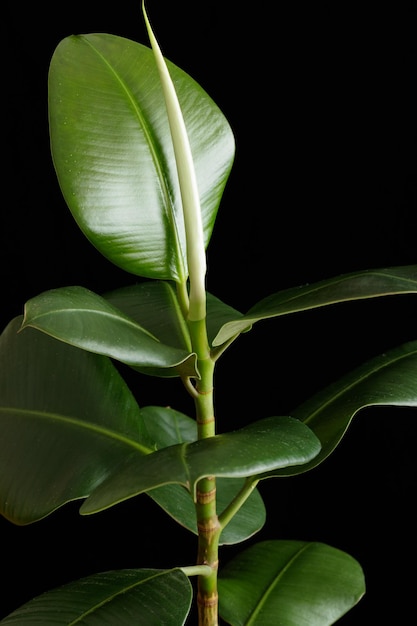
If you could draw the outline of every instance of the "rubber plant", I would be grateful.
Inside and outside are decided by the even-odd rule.
[[[200,626],[219,624],[274,626],[322,626],[335,623],[355,605],[365,593],[364,573],[358,562],[343,551],[319,542],[280,539],[257,542],[252,539],[265,523],[266,509],[257,487],[260,480],[285,479],[314,469],[335,450],[356,414],[365,407],[378,405],[417,406],[417,341],[411,341],[370,360],[286,415],[263,416],[237,430],[218,432],[213,400],[214,372],[225,350],[260,321],[354,300],[417,293],[417,265],[369,269],[273,293],[242,314],[206,291],[206,253],[221,198],[234,160],[234,138],[226,118],[204,90],[187,74],[163,57],[142,4],[150,46],[109,34],[70,35],[58,43],[49,70],[49,115],[52,158],[64,199],[83,234],[108,260],[135,277],[135,284],[100,295],[79,286],[51,289],[27,301],[22,314],[11,321],[0,336],[0,420],[0,495],[2,516],[19,526],[39,521],[72,500],[81,500],[80,513],[88,516],[145,493],[171,517],[195,535],[197,558],[170,569],[127,569],[96,574],[41,594],[3,618],[1,624],[99,624],[177,626],[191,621],[194,610]],[[140,407],[121,373],[124,367],[139,377],[177,378],[196,410],[190,417],[172,408],[155,405]],[[251,538],[250,546],[222,564],[218,551]]]

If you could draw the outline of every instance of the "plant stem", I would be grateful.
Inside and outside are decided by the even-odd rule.
[[[198,552],[197,563],[201,565],[209,565],[213,571],[207,576],[199,576],[197,597],[199,626],[218,626],[218,599],[217,584],[218,562],[218,546],[221,529],[216,513],[216,490],[214,477],[200,480],[197,489],[197,500],[196,504],[198,531]]]
[[[196,509],[198,533],[198,544],[197,565],[208,565],[211,569],[211,574],[198,576],[198,590],[197,597],[199,626],[218,626],[218,595],[217,590],[218,548],[221,529],[216,510],[216,484],[215,477],[211,476],[202,479],[197,483],[196,500]],[[197,355],[197,363],[200,374],[200,378],[196,383],[194,398],[198,431],[198,439],[203,439],[215,435],[215,422],[213,392],[214,370],[215,364],[211,357],[206,331],[206,323],[204,319],[197,321],[189,321],[189,326],[192,343]]]

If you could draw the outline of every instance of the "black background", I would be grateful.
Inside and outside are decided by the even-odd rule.
[[[356,270],[417,263],[416,99],[414,95],[416,68],[415,12],[412,2],[379,4],[303,3],[181,2],[148,2],[148,11],[165,55],[201,83],[228,118],[236,137],[236,160],[223,197],[208,254],[208,290],[243,312],[264,296],[284,288]],[[61,196],[50,159],[47,118],[47,71],[53,50],[62,38],[73,33],[110,32],[148,44],[138,2],[99,3],[86,1],[69,4],[9,3],[3,26],[7,44],[3,90],[6,175],[3,184],[0,275],[2,288],[1,327],[22,311],[24,301],[46,289],[79,283],[99,293],[136,281],[111,265],[80,234]],[[266,525],[253,541],[272,538],[319,540],[348,552],[362,563],[367,581],[367,595],[339,624],[406,623],[415,611],[416,514],[415,505],[416,409],[364,410],[354,421],[335,454],[313,472],[287,481],[267,481],[259,487],[269,510]],[[219,431],[226,431],[260,417],[288,412],[305,398],[366,359],[415,336],[417,305],[415,295],[346,305],[261,323],[232,347],[219,362],[216,384],[216,405]],[[114,568],[186,565],[195,559],[195,539],[173,523],[145,495],[92,518],[80,518],[77,503],[66,506],[42,522],[21,529],[0,518],[3,581],[0,602],[0,617],[44,590],[94,572]],[[134,389],[140,404],[167,404],[189,413],[191,407],[178,382],[145,378]],[[224,562],[244,545],[222,549]]]

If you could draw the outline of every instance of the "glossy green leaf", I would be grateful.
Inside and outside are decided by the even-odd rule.
[[[352,608],[361,598],[365,591],[365,582],[361,567],[353,558],[341,551],[321,543],[311,543],[299,541],[264,541],[250,547],[229,562],[219,573],[219,608],[221,617],[233,626],[276,626],[280,624],[287,626],[329,626],[333,624]]]
[[[223,302],[208,292],[207,297],[207,333],[210,344],[213,345],[214,339],[222,327],[230,322],[233,322],[243,317],[243,314]]]
[[[36,624],[44,626],[68,626],[78,624],[85,626],[138,626],[139,624],[149,626],[179,626],[184,625],[190,609],[192,598],[192,588],[188,578],[180,569],[167,570],[143,569],[127,569],[96,574],[46,592],[20,607],[0,622],[5,626],[32,626]]]
[[[292,475],[302,473],[315,467],[331,454],[343,437],[354,416],[363,408],[374,406],[392,406],[417,407],[417,341],[413,341],[391,350],[363,364],[295,409],[291,414],[306,424],[313,430],[322,443],[322,449],[316,457],[301,468],[287,468],[283,471],[271,472],[275,476]]]
[[[25,305],[23,328],[30,326],[77,347],[93,352],[111,357],[132,366],[171,370],[178,375],[179,372],[187,376],[197,376],[196,357],[190,351],[164,344],[156,337],[102,297],[82,287],[74,286],[46,291],[31,299]]]
[[[191,354],[191,342],[187,325],[181,310],[176,293],[174,283],[166,281],[157,281],[153,280],[114,290],[102,295],[106,300],[151,333],[162,343],[177,349],[185,353]],[[192,371],[189,366],[195,367],[195,361],[190,358],[185,362],[173,367],[153,367],[135,365],[134,369],[144,374],[159,377],[170,377],[182,375],[199,377],[196,370]]]
[[[194,420],[170,408],[155,406],[146,406],[141,411],[141,416],[147,435],[147,439],[151,448],[155,450],[183,442],[191,442],[197,440],[197,426]],[[221,533],[220,544],[231,544],[243,541],[259,531],[265,523],[266,515],[265,507],[258,490],[254,489],[252,494]],[[174,519],[180,524],[197,535],[197,523],[195,506],[190,492],[181,485],[175,484],[169,484],[147,492],[150,497]],[[216,485],[217,511],[221,513],[241,489],[244,483],[243,479],[225,479],[217,478]]]
[[[80,513],[89,514],[101,510],[146,491],[171,483],[183,485],[195,496],[196,483],[202,478],[209,476],[236,478],[255,476],[279,468],[306,463],[317,455],[320,449],[320,443],[311,430],[299,421],[288,417],[270,417],[253,423],[239,430],[188,443],[184,443],[159,450],[145,457],[132,453],[117,469],[114,474],[101,484],[82,505]]]
[[[145,429],[148,442],[152,450],[156,450],[180,443],[195,441],[198,436],[197,425],[195,420],[184,414],[169,407],[163,407],[151,405],[141,408],[141,419]]]
[[[417,265],[383,269],[367,270],[348,274],[314,283],[281,291],[269,296],[258,303],[245,314],[227,322],[219,331],[213,342],[213,346],[218,346],[229,340],[239,333],[249,329],[253,324],[261,320],[289,314],[348,301],[402,294],[417,293]]]
[[[190,352],[191,348],[191,342],[187,325],[181,310],[177,297],[174,282],[151,280],[114,290],[103,294],[103,298],[149,332],[161,342],[167,345]]]
[[[153,54],[150,48],[118,36],[106,34],[90,34],[66,37],[58,44],[51,61],[49,76],[49,109],[52,156],[64,197],[80,228],[97,249],[115,264],[135,275],[184,282],[188,275],[183,214],[175,159],[163,93]],[[193,155],[201,206],[205,245],[209,242],[219,204],[234,158],[234,139],[230,127],[222,113],[205,91],[183,71],[167,60],[182,111]]]
[[[143,444],[147,436],[138,406],[130,391],[108,358],[80,350],[29,328],[19,333],[22,317],[17,317],[7,326],[0,339],[0,512],[8,519],[18,524],[25,524],[42,518],[66,502],[85,497],[134,449],[138,454],[150,452]]]

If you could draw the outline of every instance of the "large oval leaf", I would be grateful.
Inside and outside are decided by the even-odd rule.
[[[367,270],[343,275],[311,284],[285,290],[273,294],[262,300],[254,306],[244,315],[238,315],[235,320],[229,320],[222,327],[213,341],[213,346],[219,346],[236,335],[249,329],[255,323],[261,320],[348,301],[402,294],[417,293],[417,265],[383,269]]]
[[[184,442],[192,442],[197,440],[197,425],[195,420],[171,408],[155,406],[146,406],[141,411],[141,416],[146,432],[149,445],[154,450]],[[247,500],[222,531],[219,544],[231,544],[243,541],[259,531],[265,523],[266,513],[264,504],[258,490],[254,489]],[[190,492],[181,485],[177,484],[169,484],[151,490],[147,492],[150,497],[174,519],[180,524],[195,534],[198,534],[197,521],[195,506]],[[218,514],[222,512],[230,503],[244,486],[244,479],[226,479],[216,478],[216,498]]]
[[[373,406],[392,406],[417,407],[417,341],[412,341],[396,348],[363,364],[295,409],[291,414],[309,426],[321,441],[322,447],[320,453],[313,459],[301,467],[291,467],[268,474],[270,476],[287,476],[305,472],[315,467],[328,457],[341,440],[353,418],[361,409]]]
[[[138,569],[128,569],[101,573],[90,576],[44,593],[17,609],[0,622],[5,626],[33,626],[34,624],[68,626],[78,623],[88,626],[137,626],[141,624],[149,626],[179,626],[184,625],[190,609],[192,598],[192,588],[188,578],[180,569],[168,570]]]
[[[321,543],[311,543],[299,541],[265,541],[254,545],[238,555],[219,572],[219,608],[221,617],[233,626],[274,626],[281,624],[288,626],[329,626],[333,624],[352,608],[360,599],[365,591],[364,575],[360,566],[353,558],[341,551]]]
[[[195,500],[195,492],[198,481],[204,477],[211,476],[230,478],[254,477],[277,468],[306,463],[317,455],[320,449],[320,443],[311,430],[300,421],[285,416],[265,418],[236,431],[211,437],[193,442],[176,445],[161,449],[145,457],[135,454],[130,454],[111,476],[99,486],[83,504],[80,510],[81,514],[92,514],[136,495],[167,484],[174,483],[182,485],[188,489]]]
[[[178,300],[174,283],[167,281],[160,281],[152,280],[106,292],[103,296],[106,300],[138,323],[141,327],[145,328],[162,343],[180,350],[185,354],[192,354],[191,342],[187,325]],[[195,366],[195,357],[175,366],[156,367],[142,364],[133,366],[135,370],[148,375],[160,377],[170,377],[179,375],[199,377]]]
[[[197,441],[198,433],[197,424],[195,420],[184,414],[169,407],[163,407],[151,405],[142,408],[141,413],[141,419],[147,434],[146,436],[152,450],[157,450],[180,443]]]
[[[80,228],[98,250],[115,264],[136,275],[184,282],[188,274],[186,257],[184,224],[177,172],[163,93],[153,54],[150,48],[118,36],[106,34],[89,34],[67,37],[57,46],[51,61],[49,76],[49,108],[52,155],[63,195]],[[186,126],[193,156],[201,205],[205,244],[209,242],[219,203],[234,159],[234,138],[226,119],[212,100],[192,78],[167,60],[167,65],[176,90]]]
[[[29,300],[25,305],[23,328],[30,326],[46,333],[57,339],[86,350],[111,357],[129,365],[141,368],[155,369],[172,371],[172,375],[198,376],[196,368],[196,356],[188,350],[164,344],[147,330],[102,297],[83,287],[74,286],[50,290],[42,293]]]
[[[113,290],[103,294],[103,298],[136,322],[164,344],[190,352],[191,348],[191,341],[188,328],[177,297],[174,282],[151,280]]]
[[[130,391],[108,358],[77,349],[30,328],[18,333],[21,323],[21,316],[10,323],[0,337],[0,511],[8,519],[18,524],[25,524],[40,519],[68,501],[86,497],[134,448],[139,454],[151,451],[142,443],[148,439],[138,406]]]

